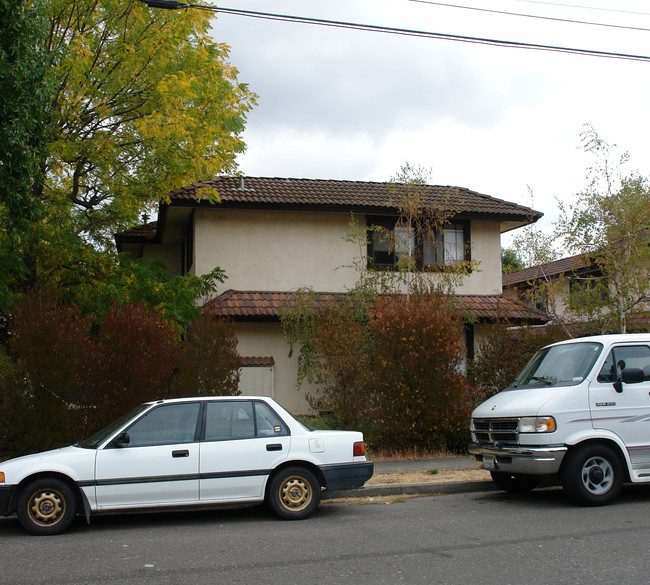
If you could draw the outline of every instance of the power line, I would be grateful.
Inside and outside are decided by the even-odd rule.
[[[611,12],[623,14],[630,14],[635,15],[650,16],[650,13],[644,12],[632,11],[609,8],[567,4],[563,3],[550,2],[541,0],[517,0],[515,1],[533,4],[548,5],[558,7],[579,9],[597,11]]]
[[[430,0],[408,0],[412,2],[447,7],[456,8],[474,11],[510,16],[542,20],[565,23],[605,27],[620,29],[640,31],[650,32],[650,28],[637,27],[604,23],[600,23],[555,17],[536,15],[482,8],[438,2]]]
[[[169,9],[180,9],[193,8],[215,12],[276,21],[289,22],[388,34],[417,37],[511,48],[546,51],[614,59],[650,62],[650,56],[584,49],[568,47],[511,41],[417,30],[322,19],[290,15],[193,4],[188,4],[175,0],[139,0],[151,7]]]

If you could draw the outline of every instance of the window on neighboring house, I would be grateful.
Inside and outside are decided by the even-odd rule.
[[[469,221],[447,223],[442,229],[427,231],[427,233],[419,233],[413,228],[394,218],[369,216],[366,223],[371,230],[371,236],[368,248],[368,257],[374,267],[384,268],[397,265],[401,257],[411,256],[415,258],[416,266],[421,269],[450,266],[466,261],[471,261],[470,252]]]

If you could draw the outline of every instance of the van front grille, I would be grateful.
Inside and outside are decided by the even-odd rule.
[[[475,443],[483,445],[518,445],[518,419],[514,418],[510,419],[498,419],[472,419],[472,424],[471,428]]]

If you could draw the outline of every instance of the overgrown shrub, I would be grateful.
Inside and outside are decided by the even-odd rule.
[[[495,394],[510,385],[521,370],[537,350],[544,346],[567,338],[567,331],[558,325],[548,325],[544,327],[514,327],[505,320],[490,326],[487,336],[477,345],[475,358],[468,365],[468,377],[471,383],[477,390],[477,398],[484,399]]]
[[[376,421],[372,432],[373,443],[386,447],[401,449],[415,447],[433,449],[457,447],[459,442],[465,443],[467,426],[470,412],[470,395],[466,380],[460,371],[464,350],[462,343],[463,320],[451,305],[448,297],[440,295],[425,295],[408,299],[400,298],[380,298],[374,317],[369,324],[372,360],[370,420]]]
[[[301,346],[305,379],[319,384],[321,390],[314,396],[309,397],[311,406],[327,416],[336,426],[363,430],[367,441],[374,446],[395,449],[418,447],[425,449],[453,449],[467,442],[467,425],[471,395],[465,379],[458,369],[463,357],[462,336],[463,321],[446,296],[439,294],[417,294],[408,298],[394,295],[375,296],[371,304],[366,297],[347,296],[325,303],[300,303],[300,318],[284,319],[285,325],[293,325],[292,340]]]
[[[33,291],[23,297],[8,328],[8,348],[0,351],[0,458],[60,447],[85,437],[144,401],[187,394],[233,394],[237,392],[240,364],[232,323],[213,321],[206,317],[199,319],[188,333],[184,348],[174,326],[163,320],[159,313],[141,304],[114,305],[101,323],[62,302],[55,291]]]
[[[179,369],[174,378],[173,385],[175,393],[180,396],[231,395],[238,395],[241,361],[237,348],[238,343],[231,320],[219,319],[203,314],[190,326],[186,334],[180,357]]]
[[[83,391],[84,404],[87,408],[87,432],[93,432],[112,422],[117,416],[146,401],[171,397],[170,382],[179,364],[180,349],[174,328],[163,321],[160,315],[141,304],[116,305],[105,317],[96,334],[88,338],[85,353],[86,357],[75,376],[79,386]]]
[[[0,373],[0,388],[3,406],[3,429],[0,433],[0,450],[13,455],[42,450],[63,445],[73,440],[83,420],[84,410],[78,407],[80,395],[74,379],[74,375],[84,357],[83,348],[93,322],[92,317],[85,317],[75,308],[64,305],[53,290],[26,295],[17,306],[13,318],[9,346],[12,358],[5,355]]]

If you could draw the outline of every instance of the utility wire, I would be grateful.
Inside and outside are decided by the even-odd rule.
[[[492,9],[473,7],[446,3],[429,0],[408,0],[411,2],[462,9],[495,14],[550,21],[556,22],[585,25],[596,26],[620,29],[640,31],[650,32],[650,28],[637,27],[604,23],[598,23],[594,22],[561,18],[504,11]]]
[[[580,9],[584,10],[601,11],[618,13],[623,14],[631,14],[636,15],[649,16],[650,13],[634,11],[622,10],[613,8],[595,7],[591,6],[575,5],[537,0],[514,0],[520,2],[521,2],[559,7]]]
[[[237,9],[194,4],[188,4],[175,0],[140,0],[151,7],[169,9],[195,8],[215,12],[277,21],[290,22],[381,33],[443,40],[512,48],[547,51],[614,59],[650,62],[650,56],[584,49],[531,43],[527,43],[469,36],[458,35],[357,23],[329,20],[298,16]]]

